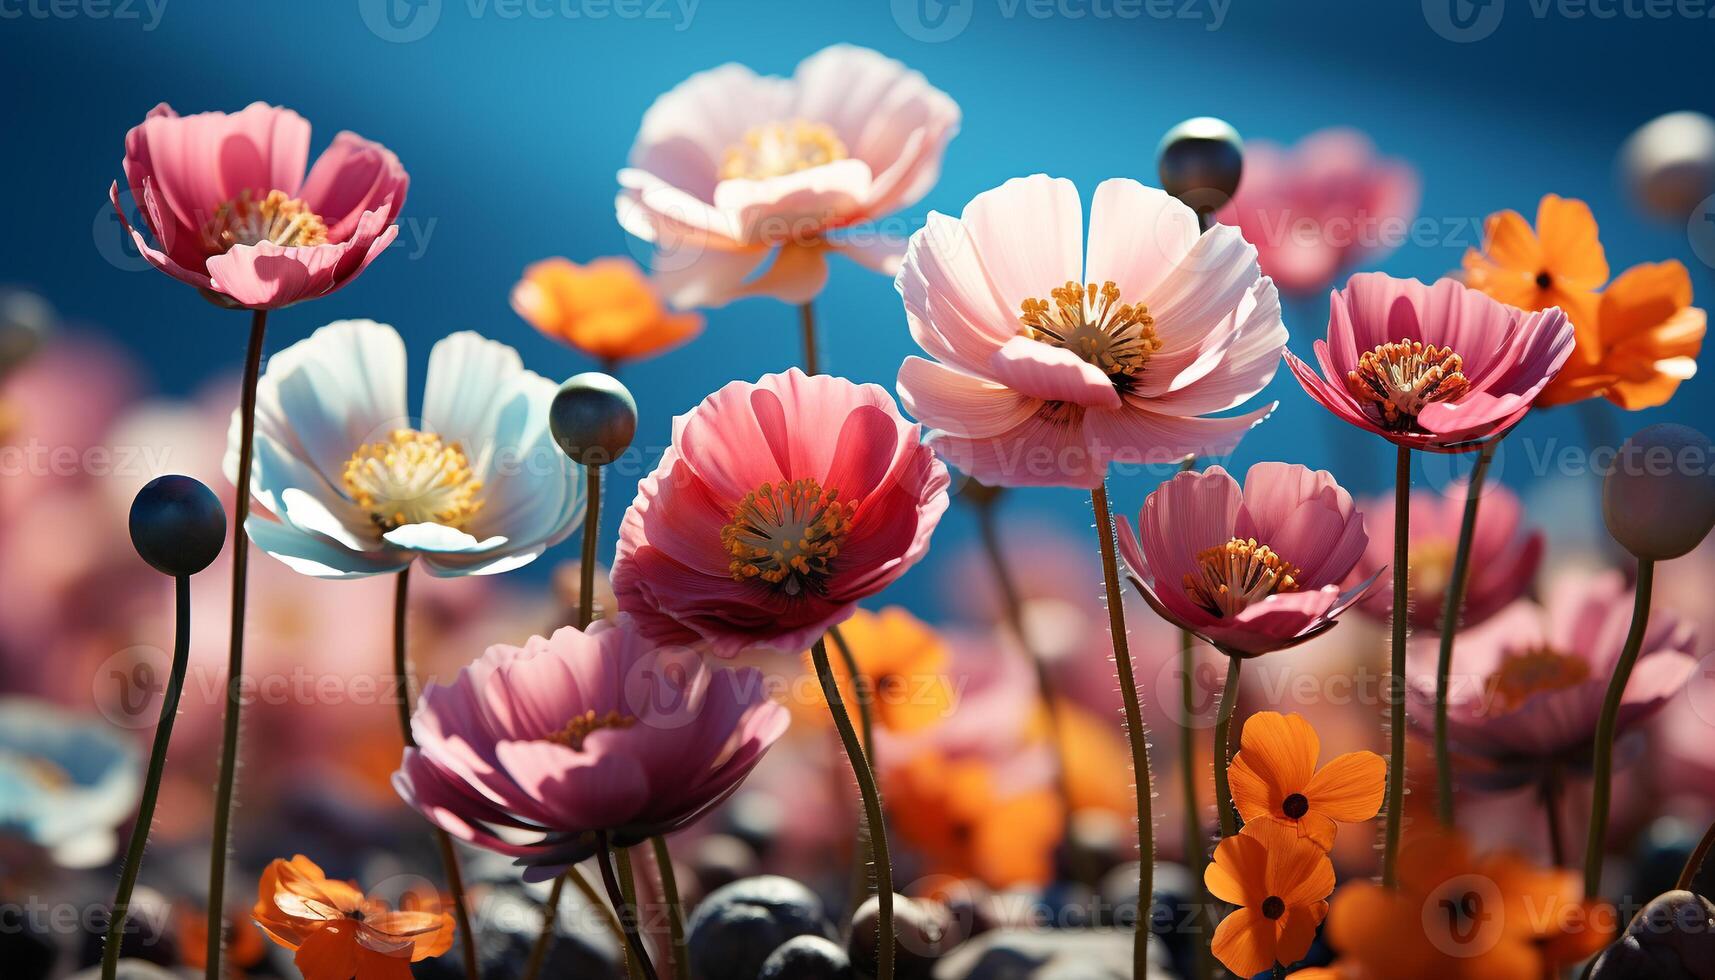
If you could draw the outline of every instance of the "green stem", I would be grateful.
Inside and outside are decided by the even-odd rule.
[[[1121,692],[1134,773],[1139,854],[1138,906],[1133,949],[1134,977],[1145,977],[1149,973],[1148,945],[1153,897],[1154,832],[1152,812],[1152,792],[1147,743],[1126,631],[1115,547],[1115,534],[1105,484],[1092,489],[1092,500],[1103,570],[1112,646]]]
[[[819,373],[818,361],[817,337],[813,305],[810,301],[799,306],[801,328],[803,340],[803,369],[806,374],[815,375]]]
[[[1540,787],[1540,799],[1545,811],[1552,867],[1559,868],[1565,866],[1564,834],[1562,830],[1561,805],[1563,778],[1556,765],[1545,774]]]
[[[609,930],[615,939],[622,959],[625,963],[628,976],[635,974],[636,968],[630,964],[631,956],[628,941],[622,926],[615,913],[606,900],[598,894],[586,877],[575,867],[571,867],[561,876],[561,880],[569,880],[579,891],[589,905],[600,913]]]
[[[1400,445],[1397,450],[1395,484],[1394,546],[1392,574],[1391,657],[1387,689],[1390,713],[1390,755],[1388,773],[1383,864],[1383,885],[1391,889],[1397,883],[1397,860],[1403,829],[1406,739],[1405,682],[1407,632],[1410,596],[1409,575],[1409,528],[1411,461],[1410,450]]]
[[[1210,980],[1213,969],[1207,937],[1212,937],[1212,918],[1207,890],[1203,880],[1207,861],[1205,850],[1205,831],[1202,823],[1197,782],[1194,736],[1191,720],[1196,711],[1194,637],[1188,631],[1181,631],[1180,662],[1183,721],[1179,747],[1184,801],[1184,846],[1187,864],[1191,872],[1197,922],[1204,931],[1193,943],[1195,962],[1195,976],[1200,980]]]
[[[1691,890],[1693,884],[1715,843],[1715,823],[1711,823],[1697,846],[1688,858],[1678,878],[1675,886],[1677,890]]]
[[[1446,828],[1455,827],[1454,779],[1452,759],[1448,744],[1448,692],[1455,638],[1467,593],[1470,575],[1469,564],[1479,507],[1488,469],[1501,437],[1496,437],[1482,446],[1469,478],[1460,532],[1446,592],[1440,632],[1436,682],[1434,731],[1437,774],[1437,809],[1440,822]]]
[[[861,672],[854,654],[837,626],[830,630],[835,649],[839,654],[844,668],[851,679],[863,744],[868,752],[873,753],[875,748],[872,705],[873,693],[867,679]],[[871,892],[871,878],[866,855],[872,855],[867,819],[860,819],[857,831],[857,846],[853,858],[850,908],[854,913]]]
[[[656,836],[651,841],[662,888],[663,897],[667,905],[669,933],[672,951],[672,962],[677,980],[689,980],[690,974],[684,922],[675,873],[670,852],[664,837]]]
[[[1217,714],[1217,721],[1214,731],[1213,759],[1216,800],[1222,838],[1234,836],[1240,829],[1238,816],[1232,800],[1228,770],[1232,756],[1231,745],[1231,727],[1236,708],[1243,658],[1236,654],[1228,653],[1228,665],[1222,698]]]
[[[240,402],[240,445],[233,507],[231,616],[221,755],[212,828],[207,913],[206,980],[223,980],[222,956],[225,933],[224,904],[231,813],[235,791],[241,716],[249,540],[244,524],[249,513],[256,403],[266,329],[267,310],[254,310],[252,316]]]
[[[1653,559],[1639,558],[1632,623],[1621,654],[1607,689],[1595,734],[1591,811],[1585,859],[1585,895],[1593,899],[1600,894],[1603,856],[1610,810],[1613,745],[1623,695],[1641,648],[1648,624],[1655,565]]]
[[[594,619],[595,566],[597,561],[602,480],[602,467],[586,466],[587,480],[587,494],[586,509],[581,546],[580,589],[577,627],[581,630],[587,629]]]
[[[187,669],[190,626],[190,580],[187,575],[175,578],[175,645],[168,683],[165,690],[136,822],[133,827],[117,893],[111,910],[109,927],[103,953],[102,980],[115,980],[129,904],[139,873],[156,805],[171,737]]]
[[[876,980],[892,980],[894,971],[895,937],[892,871],[883,809],[879,789],[864,749],[844,705],[828,656],[825,641],[818,639],[812,649],[812,659],[822,690],[857,781],[865,810],[876,880],[878,905],[878,941]]]
[[[416,747],[411,727],[411,709],[415,701],[412,676],[408,659],[407,626],[410,565],[397,573],[393,618],[393,668],[398,695],[396,704],[403,741],[406,747]],[[467,980],[479,980],[475,946],[476,937],[469,915],[465,889],[456,851],[448,834],[436,825],[433,829],[452,900]]]
[[[603,832],[596,855],[610,901],[615,909],[631,954],[630,961],[646,980],[659,980],[642,941],[638,928],[634,900],[627,896],[625,885],[615,872],[615,860],[621,861],[628,869],[629,863],[622,849],[612,845]],[[624,881],[628,884],[630,877],[628,873]]]

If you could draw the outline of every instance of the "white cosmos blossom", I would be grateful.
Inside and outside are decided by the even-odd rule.
[[[495,574],[524,566],[569,535],[585,511],[584,480],[579,467],[559,452],[549,432],[548,411],[558,385],[524,368],[516,350],[471,332],[453,333],[431,351],[421,415],[408,415],[406,347],[394,327],[366,320],[336,321],[270,358],[259,383],[251,493],[259,508],[245,525],[256,546],[303,574],[326,578],[352,578],[400,571],[419,558],[433,575]],[[229,479],[238,473],[240,419],[234,413],[225,465]]]

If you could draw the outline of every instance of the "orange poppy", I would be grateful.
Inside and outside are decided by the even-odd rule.
[[[1617,925],[1611,907],[1584,899],[1578,875],[1568,870],[1536,868],[1515,854],[1475,855],[1462,835],[1437,829],[1413,836],[1402,849],[1398,869],[1399,887],[1392,891],[1368,881],[1347,883],[1334,898],[1325,936],[1342,956],[1343,976],[1400,980],[1494,980],[1554,976],[1558,969],[1589,957],[1611,941]]]
[[[1234,805],[1245,822],[1269,821],[1296,830],[1298,836],[1312,840],[1325,852],[1333,847],[1338,822],[1361,822],[1375,817],[1384,802],[1387,763],[1373,751],[1359,751],[1340,755],[1319,769],[1320,743],[1316,731],[1301,715],[1264,711],[1251,715],[1244,724],[1240,744],[1228,771]]]
[[[900,734],[920,732],[945,719],[953,711],[955,699],[951,680],[947,673],[950,657],[946,644],[933,629],[901,607],[887,607],[875,613],[861,609],[839,627],[839,635],[847,643],[871,697],[872,717],[878,727]],[[850,674],[830,639],[830,661],[842,696],[849,708],[856,702]],[[814,687],[808,706],[817,718],[826,722],[828,715],[819,687]]]
[[[1237,976],[1251,976],[1270,969],[1277,963],[1289,964],[1305,957],[1330,906],[1326,900],[1337,884],[1332,863],[1323,849],[1280,824],[1264,821],[1246,826],[1240,834],[1223,839],[1215,849],[1213,862],[1205,868],[1205,882],[1211,896],[1238,907],[1219,922],[1210,947],[1215,957]]]
[[[269,938],[283,947],[297,951],[293,961],[308,980],[411,980],[410,963],[441,955],[451,947],[456,927],[452,916],[438,911],[439,895],[420,902],[408,894],[402,906],[429,905],[437,911],[406,908],[393,912],[385,902],[364,896],[354,883],[327,879],[321,868],[300,854],[289,860],[275,859],[264,872],[252,916]]]
[[[1580,332],[1576,347],[1560,373],[1538,397],[1539,405],[1550,406],[1601,396],[1629,411],[1658,406],[1669,401],[1681,382],[1693,376],[1706,328],[1706,311],[1692,306],[1691,276],[1679,261],[1671,261],[1636,265],[1618,276],[1600,295],[1593,341]]]
[[[674,313],[667,309],[651,282],[633,262],[622,257],[598,258],[583,266],[557,256],[530,265],[512,291],[510,300],[515,311],[540,332],[602,361],[613,363],[656,355],[687,342],[701,332],[704,318],[694,313]]]
[[[890,822],[900,838],[922,856],[928,873],[974,879],[995,890],[1046,883],[1053,878],[1055,852],[1061,840],[1063,823],[1060,803],[1052,791],[1039,787],[1008,793],[1001,779],[1004,768],[976,758],[956,759],[930,749],[913,757],[908,763],[888,769],[884,775]]]
[[[1587,335],[1593,337],[1597,290],[1608,280],[1609,268],[1591,210],[1583,201],[1548,194],[1539,203],[1535,230],[1517,211],[1508,210],[1491,215],[1485,223],[1485,250],[1467,250],[1463,263],[1466,284],[1502,302],[1531,312],[1559,306],[1572,322],[1581,346]]]

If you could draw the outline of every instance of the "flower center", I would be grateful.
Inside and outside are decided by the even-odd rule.
[[[1261,912],[1268,920],[1277,920],[1285,914],[1286,908],[1284,901],[1277,896],[1269,895],[1263,902],[1261,906]]]
[[[1486,691],[1490,699],[1492,714],[1508,713],[1522,707],[1527,700],[1536,694],[1566,689],[1583,683],[1590,678],[1590,666],[1584,659],[1546,648],[1506,654],[1499,668],[1486,680]]]
[[[1378,405],[1384,425],[1391,430],[1408,430],[1415,427],[1417,415],[1429,404],[1458,398],[1469,389],[1469,381],[1462,372],[1462,358],[1449,348],[1425,345],[1415,341],[1400,341],[1381,345],[1359,356],[1357,369],[1347,374],[1347,389],[1357,398],[1372,401]]]
[[[1135,382],[1150,357],[1163,346],[1154,329],[1154,320],[1144,303],[1122,304],[1118,286],[1112,281],[1082,285],[1070,281],[1050,292],[1051,301],[1038,298],[1025,299],[1021,305],[1022,334],[1028,338],[1069,350],[1108,376],[1118,389],[1125,390]]]
[[[1289,819],[1298,820],[1305,816],[1309,809],[1309,801],[1302,793],[1292,793],[1282,801],[1282,811]]]
[[[1205,549],[1196,556],[1197,570],[1184,576],[1183,584],[1192,601],[1215,616],[1224,618],[1235,615],[1251,604],[1276,593],[1295,591],[1300,587],[1296,577],[1302,573],[1267,546],[1260,544],[1254,539],[1235,538],[1226,543]]]
[[[787,175],[848,158],[847,148],[832,128],[824,123],[796,119],[753,127],[735,144],[725,151],[719,169],[719,179],[747,179],[760,180]]]
[[[564,746],[576,751],[583,750],[585,739],[598,730],[607,729],[626,729],[636,724],[637,718],[611,710],[600,716],[593,709],[573,717],[559,730],[547,736],[544,740]]]
[[[202,232],[203,243],[211,253],[221,254],[238,245],[254,245],[264,241],[283,246],[312,246],[327,243],[327,226],[302,200],[287,197],[283,191],[273,190],[260,201],[253,201],[251,191],[245,191],[236,199],[220,205]]]
[[[758,579],[793,597],[807,591],[821,591],[850,527],[856,504],[839,501],[837,488],[824,490],[814,478],[765,484],[749,494],[734,508],[730,522],[721,530],[721,541],[731,557],[729,568],[732,577],[739,582]]]
[[[1535,279],[1535,282],[1539,290],[1549,290],[1553,285],[1553,276],[1546,270],[1538,273]]]
[[[377,525],[387,532],[407,524],[434,523],[461,529],[483,506],[477,496],[484,485],[474,475],[461,443],[446,444],[439,435],[408,428],[394,429],[388,439],[359,447],[344,466],[343,482],[358,506],[369,512]]]

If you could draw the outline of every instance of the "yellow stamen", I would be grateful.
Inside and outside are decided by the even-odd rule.
[[[1535,694],[1567,689],[1584,683],[1590,676],[1590,665],[1584,659],[1545,648],[1506,654],[1499,668],[1486,680],[1485,689],[1490,701],[1490,714],[1504,714],[1518,709]]]
[[[725,150],[719,169],[719,179],[748,179],[759,180],[782,176],[848,158],[847,148],[831,127],[824,123],[801,120],[793,120],[757,126],[749,130],[739,142]]]
[[[632,727],[637,721],[635,717],[621,714],[614,709],[599,717],[594,710],[587,710],[581,715],[575,716],[558,731],[547,736],[545,740],[579,751],[583,749],[585,739],[596,731],[603,729],[624,729]]]
[[[1284,560],[1268,546],[1260,544],[1254,538],[1244,539],[1234,537],[1224,544],[1208,548],[1197,554],[1198,571],[1184,575],[1183,585],[1192,601],[1212,614],[1223,618],[1235,615],[1251,604],[1276,593],[1296,591],[1299,587],[1298,577],[1302,571]]]
[[[386,532],[406,524],[433,523],[461,529],[483,506],[477,496],[484,484],[475,477],[461,443],[445,444],[439,435],[406,428],[394,430],[387,440],[361,446],[345,464],[343,482],[357,505],[370,513],[376,524]]]
[[[1347,373],[1347,388],[1355,397],[1376,403],[1387,429],[1408,430],[1415,427],[1418,414],[1430,403],[1457,399],[1469,389],[1469,381],[1462,372],[1462,358],[1450,348],[1425,345],[1416,341],[1399,341],[1381,345],[1360,355],[1357,369]]]
[[[1050,291],[1052,302],[1038,298],[1025,299],[1021,305],[1022,334],[1030,339],[1067,349],[1109,376],[1119,388],[1129,387],[1141,373],[1150,357],[1163,347],[1154,329],[1154,320],[1144,303],[1128,304],[1120,302],[1120,292],[1114,281],[1081,285],[1070,281]]]
[[[238,245],[254,245],[264,241],[283,246],[312,246],[327,243],[327,225],[302,200],[290,198],[282,191],[273,190],[259,202],[253,201],[251,191],[245,191],[235,200],[222,204],[202,231],[203,243],[211,253],[223,253]]]
[[[730,522],[721,530],[721,541],[731,557],[729,565],[731,577],[740,582],[756,580],[773,586],[789,595],[821,591],[850,527],[856,504],[839,501],[837,488],[824,490],[814,478],[765,484],[747,495],[733,510]]]

